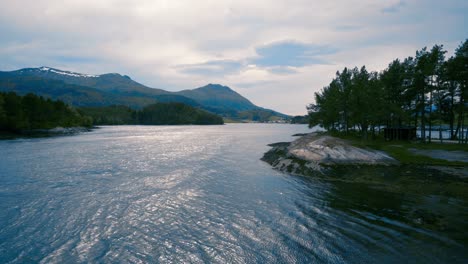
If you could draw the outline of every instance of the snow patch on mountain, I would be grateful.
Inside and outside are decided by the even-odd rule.
[[[92,75],[76,73],[75,72],[63,71],[47,67],[44,66],[39,68],[40,71],[50,72],[58,74],[63,75],[74,77],[80,77],[95,78],[100,76],[98,75]]]

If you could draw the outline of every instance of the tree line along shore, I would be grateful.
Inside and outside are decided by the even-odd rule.
[[[157,103],[147,106],[140,110],[134,110],[125,106],[114,106],[87,108],[75,108],[70,106],[59,100],[53,100],[36,95],[31,93],[24,96],[20,96],[13,92],[4,93],[0,92],[0,133],[5,134],[30,134],[38,131],[43,132],[48,129],[52,129],[58,127],[91,127],[95,125],[135,124],[150,125],[168,125],[191,124],[201,125],[218,124],[223,124],[223,120],[220,116],[180,103]]]
[[[336,73],[336,77],[320,91],[315,93],[315,103],[308,105],[309,126],[319,125],[331,132],[344,135],[356,134],[365,139],[378,137],[380,128],[396,128],[411,127],[420,131],[420,139],[424,142],[431,142],[433,137],[432,133],[439,133],[438,138],[442,140],[442,130],[449,130],[449,139],[468,144],[468,129],[465,127],[468,123],[468,39],[458,46],[453,56],[446,58],[447,51],[440,45],[436,45],[429,49],[425,47],[417,51],[415,56],[410,56],[402,60],[396,59],[391,62],[386,69],[381,72],[368,71],[365,66],[350,69],[346,68]]]
[[[417,51],[415,57],[408,57],[401,61],[395,58],[383,72],[369,72],[365,66],[336,72],[336,77],[320,91],[315,93],[315,103],[308,105],[308,119],[310,127],[319,126],[326,128],[325,132],[305,134],[292,142],[282,142],[271,144],[271,149],[261,158],[278,170],[289,173],[314,176],[335,180],[376,184],[395,191],[407,190],[406,186],[413,186],[412,191],[420,187],[422,183],[439,193],[449,192],[456,196],[466,198],[468,155],[468,130],[465,126],[468,122],[468,40],[465,40],[456,50],[453,56],[447,59],[442,45],[436,45],[430,49],[424,48]],[[389,141],[381,130],[402,130],[408,128],[415,133],[419,131],[421,136],[416,140],[403,140],[399,138]],[[450,144],[427,144],[434,140],[432,133],[439,132],[439,138],[442,142],[442,129],[449,131]]]

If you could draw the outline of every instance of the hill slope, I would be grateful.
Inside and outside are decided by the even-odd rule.
[[[27,68],[9,72],[9,74],[16,76],[32,76],[41,77],[45,79],[51,79],[64,81],[65,83],[94,88],[108,92],[135,95],[141,94],[148,95],[154,95],[167,94],[168,92],[161,89],[155,89],[147,87],[137,82],[133,81],[130,77],[121,75],[116,73],[111,73],[99,75],[92,75],[60,70],[48,67],[42,67],[38,68]]]
[[[210,108],[216,112],[222,112],[235,110],[236,111],[240,111],[256,109],[257,107],[247,99],[242,96],[228,87],[217,84],[208,84],[208,85],[198,88],[191,90],[184,90],[176,93],[177,94],[193,99],[201,104],[206,107]]]
[[[67,71],[46,67],[38,68],[27,68],[15,71],[7,72],[0,72],[0,82],[12,77],[15,82],[19,80],[24,86],[27,86],[25,80],[31,79],[40,80],[51,80],[60,81],[67,85],[74,85],[65,88],[75,90],[76,86],[83,87],[92,88],[97,91],[102,95],[110,96],[110,101],[115,101],[114,103],[103,102],[102,105],[121,104],[135,108],[141,108],[156,101],[161,102],[178,102],[198,107],[201,105],[189,98],[160,89],[149,88],[137,82],[133,81],[130,77],[121,75],[116,73],[112,73],[99,75],[90,75]],[[88,104],[84,101],[80,100],[80,106],[100,106],[93,99],[93,103]],[[75,105],[74,100],[67,100],[70,102]],[[51,94],[52,99],[56,97],[55,94]],[[57,97],[59,99],[63,100],[63,98]],[[116,102],[116,98],[120,98]]]
[[[289,116],[271,110],[262,108],[255,105],[247,99],[228,87],[217,84],[210,84],[196,89],[173,92],[148,87],[133,80],[127,76],[113,73],[98,75],[90,75],[56,69],[48,67],[39,68],[28,68],[7,72],[0,72],[0,91],[14,91],[20,94],[25,94],[30,92],[55,99],[59,99],[76,106],[94,106],[125,105],[136,109],[140,109],[156,102],[177,102],[204,109],[230,119],[239,120],[245,120],[266,121],[284,118]]]
[[[156,102],[156,99],[149,97],[141,97],[116,95],[111,93],[88,87],[65,83],[64,81],[51,79],[45,79],[40,77],[30,76],[13,76],[0,73],[0,91],[7,92],[15,92],[20,95],[24,95],[31,93],[56,100],[60,100],[68,104],[76,106],[103,106],[116,104],[129,106],[133,108],[140,108],[145,105],[151,104]]]

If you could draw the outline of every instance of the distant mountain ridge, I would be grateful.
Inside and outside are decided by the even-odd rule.
[[[228,87],[217,84],[208,84],[208,85],[191,90],[184,90],[175,93],[192,99],[193,99],[203,105],[211,107],[211,108],[222,112],[223,111],[234,109],[238,111],[251,110],[259,107],[255,105],[247,99],[239,94]]]
[[[61,70],[44,66],[37,68],[27,68],[9,72],[0,72],[16,76],[30,76],[63,81],[68,84],[71,84],[93,88],[104,91],[119,94],[136,95],[141,94],[146,96],[150,95],[154,96],[155,95],[165,94],[170,93],[164,90],[152,88],[143,85],[133,80],[128,76],[115,73],[110,73],[98,75],[91,75]]]
[[[191,90],[185,90],[177,92],[171,92],[161,89],[151,88],[132,80],[129,76],[112,73],[97,75],[85,74],[57,69],[43,66],[38,68],[26,68],[14,71],[5,72],[0,71],[0,91],[14,91],[20,94],[33,93],[55,99],[59,99],[75,106],[95,106],[123,105],[138,109],[155,102],[180,102],[191,106],[198,107],[234,120],[247,119],[253,115],[244,113],[251,111],[262,112],[257,121],[266,121],[280,118],[288,118],[288,116],[275,111],[258,107],[244,97],[228,87],[217,84],[211,84]]]

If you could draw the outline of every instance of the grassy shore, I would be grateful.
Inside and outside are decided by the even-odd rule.
[[[367,148],[384,151],[397,160],[402,164],[411,165],[422,165],[445,166],[468,166],[468,162],[458,161],[451,161],[443,159],[434,158],[424,155],[415,154],[411,149],[429,151],[433,150],[452,151],[464,151],[468,154],[468,145],[466,144],[433,142],[431,143],[424,143],[417,141],[387,141],[382,138],[379,138],[364,140],[360,137],[355,135],[345,135],[341,133],[329,133],[330,135],[347,140],[354,146],[362,148]]]

